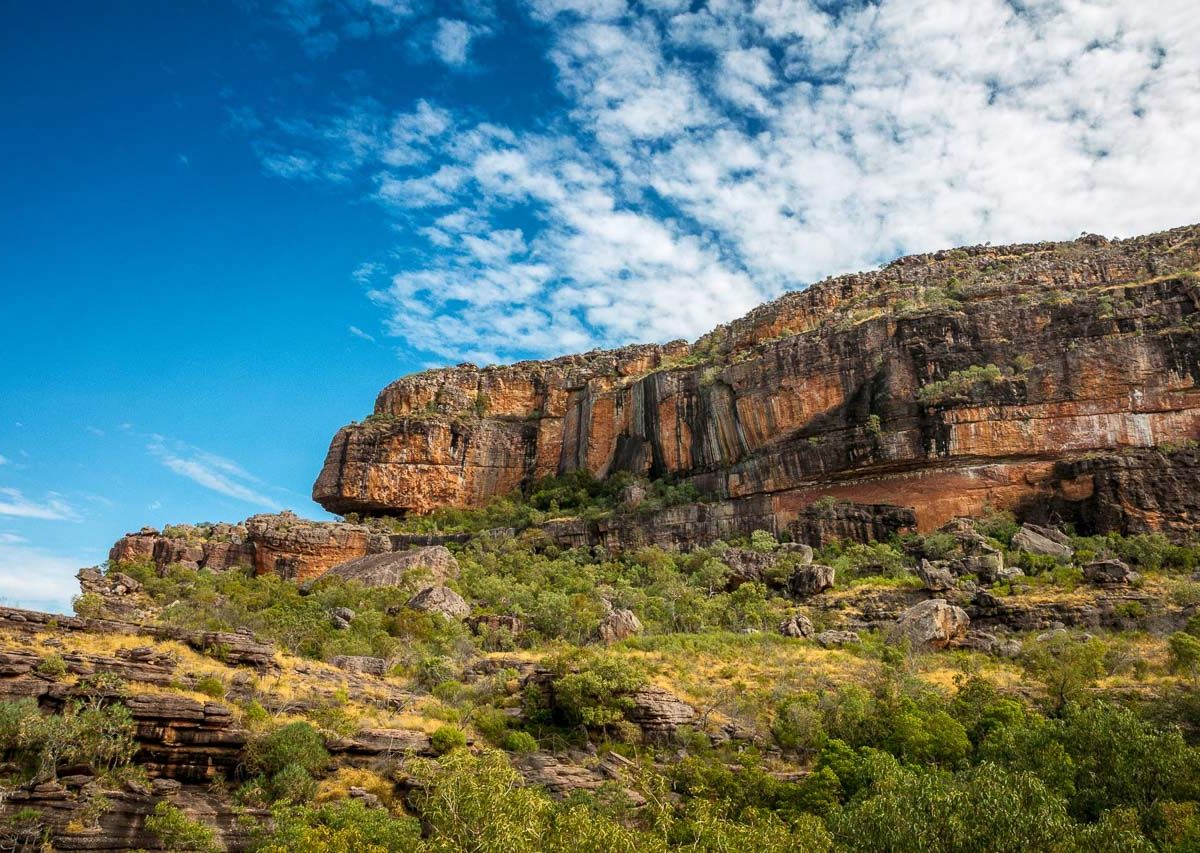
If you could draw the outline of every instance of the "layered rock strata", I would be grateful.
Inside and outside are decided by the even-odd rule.
[[[584,468],[601,477],[621,471],[691,482],[714,502],[708,513],[727,513],[726,529],[803,527],[812,507],[833,500],[912,507],[915,526],[930,531],[954,516],[978,514],[987,506],[1025,511],[1051,504],[1084,529],[1190,531],[1197,520],[1195,454],[1186,450],[1200,434],[1200,281],[1200,225],[1114,242],[1090,235],[1073,242],[974,247],[902,258],[875,272],[842,276],[790,294],[702,337],[696,344],[649,345],[500,367],[461,366],[404,377],[382,391],[369,418],[338,431],[313,490],[314,498],[332,512],[423,513],[442,506],[476,506],[540,476]],[[1146,474],[1168,458],[1171,477]],[[862,518],[854,536],[870,535],[871,518]]]

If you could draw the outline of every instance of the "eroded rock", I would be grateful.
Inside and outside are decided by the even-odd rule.
[[[965,638],[971,620],[963,609],[950,604],[943,599],[930,599],[906,610],[888,632],[888,642],[895,644],[907,641],[913,649],[943,649]]]
[[[430,586],[425,588],[408,600],[407,606],[414,609],[438,614],[452,621],[462,621],[470,615],[470,606],[458,593],[444,586]]]
[[[797,567],[788,580],[787,588],[789,593],[795,598],[804,599],[817,594],[833,586],[835,575],[835,571],[832,567],[818,564]]]

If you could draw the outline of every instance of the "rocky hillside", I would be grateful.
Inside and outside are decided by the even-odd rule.
[[[337,432],[314,488],[314,499],[333,512],[402,515],[446,506],[475,507],[543,476],[582,468],[601,478],[620,472],[693,484],[722,521],[691,520],[708,539],[758,528],[795,533],[807,508],[825,496],[858,504],[911,506],[918,529],[929,532],[957,515],[977,515],[986,507],[1009,509],[1030,520],[1072,522],[1081,531],[1108,529],[1185,534],[1200,520],[1195,453],[1157,453],[1191,447],[1200,432],[1200,313],[1200,225],[1116,242],[1089,235],[1069,243],[972,247],[903,258],[875,272],[838,277],[784,297],[688,345],[641,346],[500,367],[461,366],[406,376],[381,391],[372,416]]]
[[[345,519],[312,522],[287,511],[228,522],[147,527],[118,539],[104,565],[80,570],[73,617],[0,607],[0,850],[635,852],[700,851],[1173,851],[1200,850],[1200,459],[1197,448],[1200,226],[1132,240],[965,249],[912,258],[790,295],[700,340],[483,369],[466,366],[405,377],[384,390],[370,419],[338,432],[314,494]]]

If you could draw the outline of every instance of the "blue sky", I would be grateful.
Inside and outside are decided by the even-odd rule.
[[[439,363],[506,361],[634,341],[692,337],[786,290],[912,252],[968,243],[1139,233],[1200,220],[1200,24],[1192,0],[1137,2],[938,0],[705,2],[585,0],[423,2],[414,0],[65,4],[49,15],[45,4],[16,1],[0,10],[0,189],[0,594],[27,607],[67,608],[77,567],[100,561],[114,538],[143,524],[239,518],[282,507],[321,518],[307,493],[335,428],[368,412],[376,392],[397,375]]]

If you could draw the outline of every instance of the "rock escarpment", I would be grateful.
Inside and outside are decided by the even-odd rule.
[[[191,525],[168,526],[161,532],[150,526],[120,538],[110,550],[109,559],[113,565],[146,560],[161,568],[171,565],[222,571],[239,566],[252,567],[257,574],[275,573],[284,578],[300,581],[312,580],[335,568],[341,576],[372,586],[397,584],[404,575],[420,571],[437,581],[457,576],[458,566],[452,555],[441,545],[413,545],[412,541],[429,538],[386,534],[363,525],[340,522],[309,521],[286,511],[254,516],[239,524]],[[115,598],[112,581],[95,572],[84,585],[84,592],[100,593],[110,605]],[[128,608],[136,606],[131,599]]]
[[[903,258],[876,272],[838,277],[786,296],[689,344],[648,345],[485,369],[467,365],[404,377],[383,390],[369,419],[338,431],[314,488],[314,499],[333,512],[424,513],[441,506],[476,506],[540,476],[585,468],[600,478],[621,471],[690,482],[711,499],[701,514],[715,520],[712,530],[693,519],[704,536],[760,527],[812,539],[806,528],[831,499],[872,507],[841,521],[854,538],[867,538],[900,507],[912,507],[910,521],[923,531],[989,506],[1012,509],[1035,520],[1068,520],[1088,529],[1185,531],[1200,521],[1193,440],[1200,434],[1200,279],[1200,226],[1117,242],[1091,236],[1067,243],[967,248]]]

